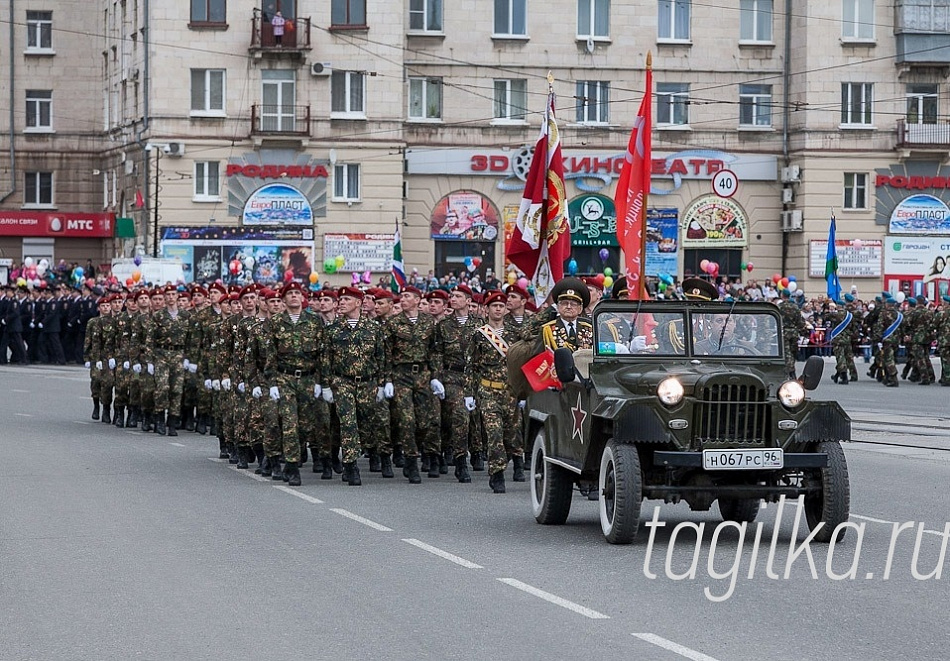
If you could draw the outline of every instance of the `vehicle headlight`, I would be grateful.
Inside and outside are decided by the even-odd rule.
[[[805,391],[802,385],[797,381],[792,380],[786,382],[781,385],[778,391],[778,398],[783,405],[789,408],[794,408],[798,406],[804,401],[805,395]]]
[[[663,380],[658,384],[657,391],[657,396],[664,405],[672,406],[680,403],[684,396],[684,389],[681,383],[675,378],[671,377]]]

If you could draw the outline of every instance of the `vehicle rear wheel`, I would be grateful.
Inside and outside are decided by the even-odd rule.
[[[605,447],[600,464],[599,487],[601,496],[598,502],[602,531],[607,541],[614,544],[628,544],[634,541],[639,529],[642,498],[642,481],[639,457],[636,446],[619,444],[612,438]]]
[[[565,523],[570,511],[573,492],[573,480],[569,473],[563,468],[545,461],[545,433],[542,428],[536,433],[531,454],[530,470],[531,474],[530,487],[533,513],[538,523],[545,525],[560,525]]]
[[[838,441],[825,441],[818,444],[816,451],[820,453],[826,453],[828,457],[828,465],[820,470],[821,491],[814,495],[806,495],[804,502],[806,520],[810,530],[814,530],[819,524],[824,524],[814,537],[815,541],[826,543],[831,541],[833,532],[839,524],[848,521],[850,512],[850,489],[848,468],[843,450]],[[843,529],[836,541],[843,539],[845,530]]]
[[[754,521],[760,508],[760,499],[741,499],[725,498],[719,497],[718,503],[721,516],[724,521],[733,521],[739,523],[745,522],[750,523]]]

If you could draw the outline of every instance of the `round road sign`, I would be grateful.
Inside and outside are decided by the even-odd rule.
[[[712,183],[713,192],[718,196],[724,198],[730,198],[734,196],[737,191],[739,182],[737,175],[732,170],[720,170],[713,176]]]

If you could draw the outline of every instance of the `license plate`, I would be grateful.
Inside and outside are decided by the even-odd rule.
[[[782,449],[763,449],[759,450],[703,450],[703,469],[708,470],[749,470],[780,469],[784,467],[784,453]]]

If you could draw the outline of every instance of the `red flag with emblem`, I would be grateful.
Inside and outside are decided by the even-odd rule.
[[[537,392],[544,390],[550,387],[560,388],[561,382],[556,378],[554,363],[554,355],[551,349],[547,348],[523,365],[521,369],[533,390]]]

